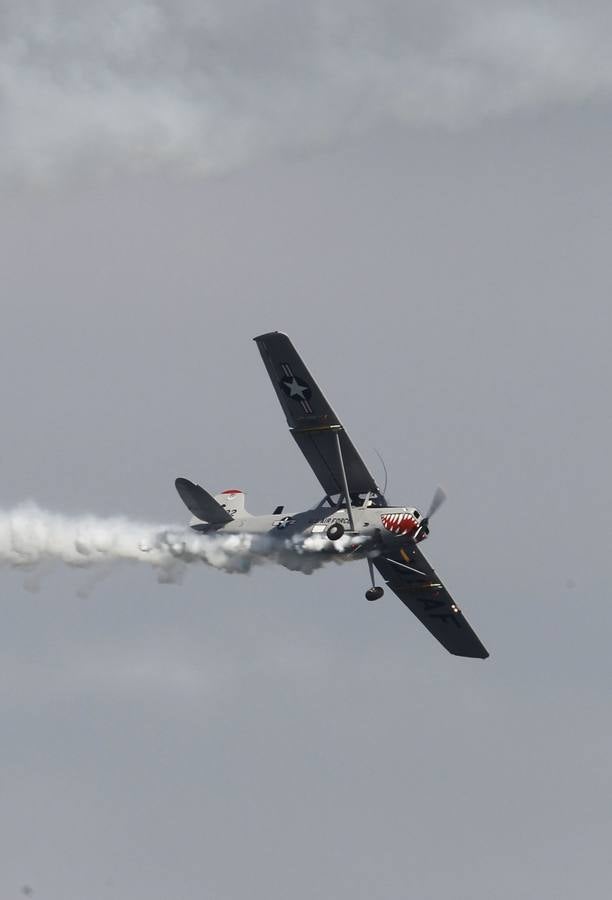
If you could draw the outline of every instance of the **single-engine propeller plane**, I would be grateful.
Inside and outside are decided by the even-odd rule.
[[[319,535],[330,542],[342,540],[348,557],[367,559],[371,584],[365,595],[369,601],[379,600],[385,591],[375,581],[376,568],[388,586],[450,653],[464,657],[487,658],[489,654],[417,545],[428,536],[430,519],[445,499],[444,491],[438,488],[425,515],[414,507],[390,506],[339,420],[288,337],[279,331],[257,336],[255,340],[284,412],[292,435],[323,488],[324,498],[310,510],[287,515],[279,505],[271,515],[253,516],[246,512],[244,492],[237,490],[227,490],[213,497],[201,487],[184,478],[177,478],[175,484],[181,498],[193,516],[190,525],[196,531],[205,533],[228,532],[267,534],[283,539],[294,536]]]

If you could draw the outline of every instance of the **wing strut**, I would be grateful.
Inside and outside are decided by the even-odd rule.
[[[355,531],[354,519],[353,518],[351,506],[351,501],[346,474],[340,440],[340,428],[334,432],[335,434],[340,470],[345,501],[346,505],[346,509],[349,521],[351,532]]]

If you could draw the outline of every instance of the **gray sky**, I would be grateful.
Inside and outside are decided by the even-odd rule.
[[[424,506],[440,481],[450,495],[425,548],[492,655],[484,664],[447,655],[393,595],[368,605],[366,567],[325,568],[309,577],[267,567],[245,577],[192,568],[182,585],[159,585],[148,568],[117,567],[94,584],[92,572],[51,569],[36,583],[9,569],[0,572],[0,720],[2,724],[0,894],[9,899],[28,883],[43,900],[196,898],[498,900],[609,895],[612,773],[610,610],[606,562],[610,536],[610,150],[609,62],[599,55],[609,11],[598,4],[315,4],[312,16],[292,4],[210,2],[200,14],[193,4],[102,5],[4,4],[0,12],[3,151],[0,220],[3,509],[27,497],[63,513],[127,514],[163,522],[187,518],[172,485],[175,475],[191,476],[213,490],[243,487],[252,513],[318,500],[319,488],[290,438],[251,336],[273,328],[289,332],[375,472],[379,447],[390,471],[390,500]]]

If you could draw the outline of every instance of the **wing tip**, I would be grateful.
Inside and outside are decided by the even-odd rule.
[[[452,655],[464,658],[480,659],[484,660],[490,657],[489,652],[483,647],[478,649],[473,652],[467,652],[455,650],[452,650],[447,647]]]
[[[284,339],[290,342],[290,340],[287,334],[281,331],[273,331],[265,333],[253,337],[253,341],[258,344],[266,340],[275,339]]]

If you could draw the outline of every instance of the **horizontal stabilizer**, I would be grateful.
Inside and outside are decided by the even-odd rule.
[[[222,505],[200,486],[184,478],[180,477],[175,480],[176,488],[185,505],[195,517],[207,523],[221,525],[232,521],[232,517]]]

